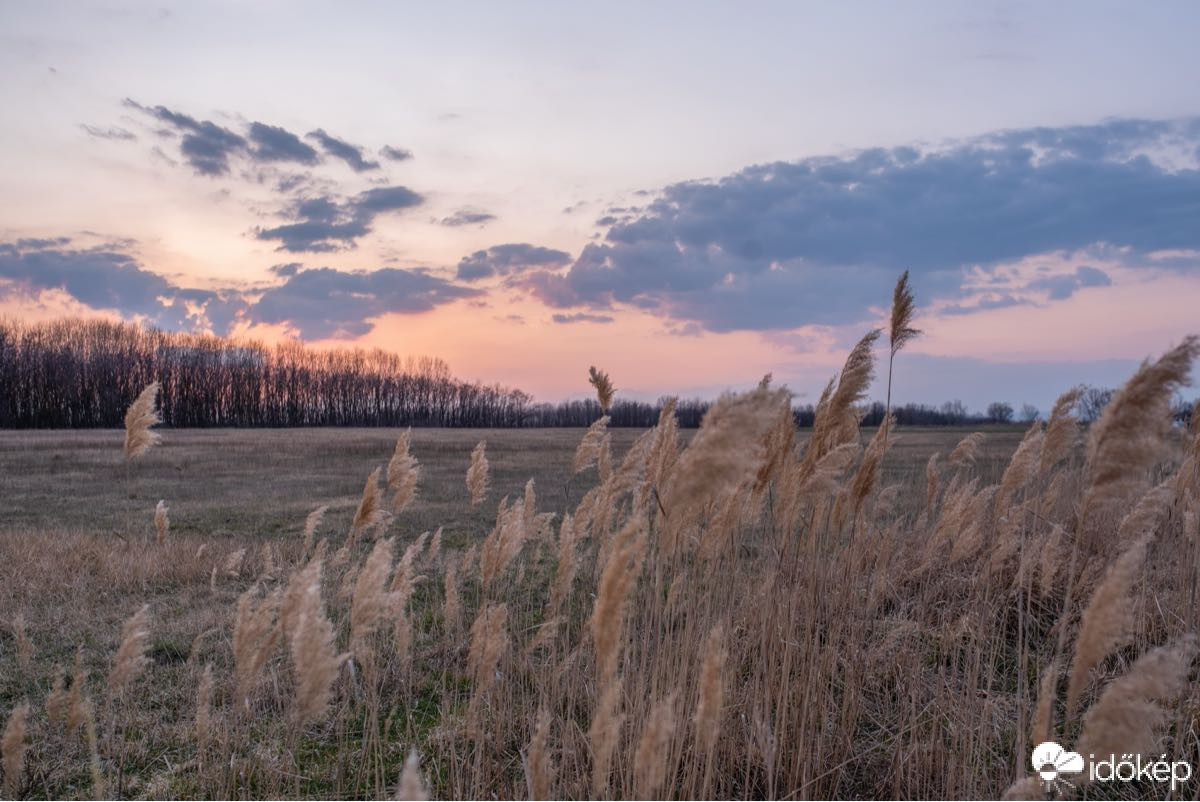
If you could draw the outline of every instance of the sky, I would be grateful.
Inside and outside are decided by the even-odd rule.
[[[924,3],[377,3],[357,2],[35,3],[0,0],[0,315],[32,321],[83,314],[267,341],[299,338],[318,347],[352,345],[443,357],[459,377],[520,387],[543,401],[587,395],[586,366],[605,367],[625,397],[702,396],[753,385],[767,372],[811,402],[862,333],[884,321],[895,279],[910,270],[923,334],[897,359],[894,400],[933,403],[959,398],[976,410],[997,399],[1046,409],[1059,392],[1077,383],[1117,386],[1138,364],[1200,329],[1200,49],[1200,5],[1190,2]]]

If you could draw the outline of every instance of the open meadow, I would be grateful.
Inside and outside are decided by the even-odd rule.
[[[1027,766],[1031,746],[1057,738],[1103,752],[1138,747],[1188,756],[1200,697],[1186,681],[1195,647],[1197,436],[1167,424],[1167,400],[1198,350],[1193,340],[1144,368],[1087,432],[1072,417],[1076,391],[1066,393],[1046,422],[973,434],[953,430],[859,429],[857,405],[872,370],[868,337],[823,397],[813,431],[796,431],[788,393],[768,385],[717,402],[697,432],[679,431],[669,404],[655,429],[608,429],[604,417],[587,430],[154,429],[154,386],[132,405],[127,430],[0,432],[0,706],[5,710],[4,789],[11,796],[488,798],[978,797],[1043,793]]]

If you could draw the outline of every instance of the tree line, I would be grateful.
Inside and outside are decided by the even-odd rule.
[[[594,399],[539,404],[519,389],[455,379],[445,361],[429,357],[402,357],[382,350],[346,349],[318,350],[293,342],[270,346],[207,335],[162,331],[127,323],[98,320],[69,319],[35,324],[0,320],[0,428],[72,428],[121,427],[127,406],[148,383],[160,382],[159,402],[164,425],[179,427],[399,426],[483,427],[583,427],[592,423],[603,413]],[[900,426],[954,426],[1012,422],[1013,407],[1000,401],[989,406],[986,414],[971,413],[959,400],[940,405],[909,404],[892,407]],[[608,412],[611,426],[647,428],[656,423],[664,403],[618,399]],[[697,428],[710,404],[704,399],[678,399],[675,408],[680,427]],[[1095,419],[1112,392],[1091,387],[1080,406],[1085,419]],[[863,425],[876,426],[883,420],[884,404],[876,402],[865,407]],[[812,404],[794,407],[797,426],[811,427],[815,414]],[[1026,405],[1019,417],[1024,423],[1037,418],[1037,410]]]
[[[316,350],[293,342],[272,346],[211,336],[160,331],[125,323],[75,319],[35,324],[0,321],[0,428],[77,428],[121,426],[127,405],[152,381],[160,382],[159,404],[164,425],[182,427],[393,426],[500,427],[521,426],[532,397],[516,389],[456,380],[443,360],[428,357],[406,359],[381,350],[346,349]]]

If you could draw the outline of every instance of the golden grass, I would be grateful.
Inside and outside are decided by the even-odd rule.
[[[220,797],[969,798],[1029,794],[1028,749],[1045,738],[1105,753],[1181,748],[1194,714],[1192,630],[1200,568],[1197,439],[1143,416],[1165,414],[1162,402],[1185,378],[1198,346],[1191,340],[1139,371],[1082,450],[1069,391],[1044,424],[1029,428],[1003,465],[992,458],[993,440],[971,435],[958,445],[888,425],[862,446],[857,410],[873,371],[873,332],[864,337],[821,399],[818,425],[808,439],[790,429],[788,392],[769,384],[721,399],[686,445],[669,408],[655,429],[634,435],[593,426],[578,449],[560,446],[556,472],[502,479],[503,500],[487,504],[488,446],[461,440],[444,476],[424,432],[382,433],[354,457],[340,493],[311,493],[295,501],[291,527],[259,540],[188,527],[190,501],[171,491],[142,537],[25,527],[0,539],[0,617],[9,622],[13,648],[1,651],[4,784],[9,795]],[[488,516],[489,528],[438,529],[425,515],[451,487],[457,508]],[[384,477],[392,497],[391,514],[380,499]]]

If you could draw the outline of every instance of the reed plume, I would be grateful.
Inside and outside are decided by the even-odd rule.
[[[1038,744],[1051,740],[1053,727],[1053,709],[1059,673],[1059,668],[1057,662],[1052,661],[1045,669],[1039,681],[1039,688],[1032,729],[1032,743]]]
[[[710,632],[705,642],[699,682],[699,692],[693,718],[697,740],[703,747],[706,752],[711,752],[719,732],[724,694],[723,672],[726,659],[725,633],[723,625],[717,624]]]
[[[499,663],[509,648],[509,638],[507,630],[508,610],[506,604],[491,604],[481,610],[471,628],[468,661],[468,666],[474,680],[474,686],[468,710],[468,718],[471,730],[478,735],[477,722],[480,707],[495,681]]]
[[[80,707],[82,722],[89,754],[89,765],[92,782],[92,799],[108,799],[107,787],[100,760],[98,742],[97,729],[94,706],[90,698],[85,696],[82,700]]]
[[[777,478],[791,455],[796,431],[796,424],[791,404],[779,406],[775,423],[767,434],[765,446],[766,457],[755,478],[753,491],[756,496],[765,490],[768,484]],[[764,381],[760,388],[767,389],[770,384]]]
[[[443,580],[444,594],[443,617],[447,630],[451,633],[456,633],[459,629],[461,618],[461,607],[458,586],[458,569],[459,565],[457,560],[451,560],[446,568]]]
[[[350,542],[354,542],[364,531],[383,522],[384,518],[384,512],[380,500],[380,489],[379,485],[381,469],[377,467],[367,478],[351,527]]]
[[[411,662],[411,650],[413,633],[408,611],[409,601],[416,586],[424,577],[415,575],[415,563],[429,537],[430,532],[425,532],[407,547],[395,570],[390,592],[393,611],[393,642],[396,658],[401,668],[407,669]]]
[[[165,544],[169,531],[170,522],[168,515],[169,509],[164,500],[160,500],[156,506],[154,520],[156,532],[156,543],[160,546]]]
[[[1002,476],[997,497],[997,506],[1005,509],[1018,493],[1026,487],[1036,474],[1044,442],[1044,434],[1040,425],[1035,422],[1027,431],[1011,458]]]
[[[548,743],[551,724],[551,716],[548,708],[542,707],[539,712],[534,730],[525,757],[524,764],[529,800],[551,800],[554,770]]]
[[[890,347],[888,371],[887,396],[885,411],[884,428],[889,426],[893,369],[895,356],[908,342],[919,336],[922,332],[911,325],[915,311],[915,301],[908,283],[909,271],[905,270],[895,285],[889,324],[889,335]]]
[[[670,764],[670,749],[676,726],[675,715],[676,691],[654,705],[643,729],[635,755],[634,771],[636,796],[641,799],[659,799]]]
[[[264,668],[280,638],[280,627],[277,620],[282,592],[277,590],[267,595],[259,601],[254,601],[258,591],[257,583],[240,596],[236,611],[232,644],[233,648],[238,697],[248,706],[251,693],[254,689]]]
[[[645,473],[646,481],[651,489],[662,487],[672,474],[679,455],[678,446],[678,420],[675,414],[678,399],[668,398],[663,404],[654,433],[654,437],[646,463]]]
[[[423,802],[430,799],[430,794],[420,770],[420,758],[414,747],[409,753],[403,768],[397,793],[395,799],[413,802]]]
[[[618,743],[620,730],[625,718],[621,710],[621,682],[619,678],[612,678],[601,686],[600,696],[588,732],[588,737],[591,744],[593,760],[592,793],[596,799],[604,798],[609,781],[612,759]]]
[[[699,430],[680,458],[664,495],[667,513],[703,506],[710,502],[721,503],[741,486],[752,482],[766,460],[766,436],[776,420],[779,408],[790,403],[790,395],[786,390],[760,388],[740,395],[724,394],[705,414]]]
[[[13,618],[11,628],[16,645],[16,656],[18,665],[22,671],[28,673],[30,670],[34,649],[32,641],[28,638],[25,619],[23,613],[18,612]]]
[[[393,552],[393,538],[389,537],[376,543],[358,574],[354,589],[350,613],[351,640],[350,647],[355,659],[364,667],[372,665],[375,652],[371,640],[380,623],[387,619],[392,608],[391,599],[387,587]]]
[[[214,681],[213,668],[211,663],[206,663],[197,687],[196,697],[195,732],[198,745],[201,751],[205,749],[210,739],[212,732],[212,704]]]
[[[387,484],[393,495],[393,511],[398,514],[405,509],[415,496],[416,488],[420,473],[420,467],[417,461],[410,453],[411,427],[398,438],[393,455],[387,466]]]
[[[65,674],[61,667],[56,667],[55,676],[45,702],[47,718],[52,725],[59,726],[65,724],[69,702],[65,681]]]
[[[486,440],[481,440],[472,452],[470,465],[466,475],[466,482],[472,505],[481,503],[485,498],[488,487],[488,461],[486,455]]]
[[[806,474],[814,468],[817,461],[838,446],[855,440],[858,436],[859,415],[857,407],[863,401],[874,374],[874,361],[872,350],[881,332],[876,328],[866,333],[849,353],[835,384],[833,380],[827,385],[817,406],[813,429],[801,471]]]
[[[86,678],[81,651],[76,651],[72,682],[67,694],[65,734],[69,736],[74,734],[83,725],[85,717],[85,711],[84,707]]]
[[[937,470],[937,464],[940,454],[936,452],[930,456],[926,466],[926,503],[925,508],[928,513],[932,515],[939,488],[939,476]]]
[[[642,521],[634,518],[614,537],[609,555],[600,578],[596,599],[590,624],[594,643],[597,669],[602,682],[616,675],[624,629],[624,619],[631,592],[640,574],[646,543],[646,531]]]
[[[1085,686],[1089,671],[1115,649],[1131,638],[1134,621],[1132,601],[1129,596],[1135,578],[1144,562],[1149,536],[1144,536],[1131,543],[1108,570],[1104,578],[1094,592],[1088,606],[1083,613],[1068,685],[1066,716],[1070,719]]]
[[[15,707],[9,715],[3,735],[0,739],[0,757],[4,770],[4,787],[7,798],[15,799],[19,796],[23,783],[25,757],[27,749],[26,739],[27,735],[27,718],[30,709],[28,703],[22,702]]]
[[[325,515],[328,510],[328,505],[321,505],[312,511],[306,518],[305,525],[303,531],[303,539],[302,554],[307,555],[310,551],[313,545],[316,534],[323,521]]]
[[[980,448],[987,436],[981,432],[974,432],[962,438],[949,455],[948,461],[955,464],[964,463],[973,463],[977,460]]]
[[[888,412],[883,424],[876,432],[865,451],[861,462],[851,482],[850,491],[851,510],[852,518],[856,518],[864,502],[876,486],[884,457],[891,445],[892,440],[889,436],[889,422],[893,416]]]
[[[1157,702],[1172,699],[1183,690],[1197,649],[1195,636],[1189,633],[1170,645],[1159,647],[1140,657],[1123,676],[1111,682],[1086,715],[1076,749],[1082,756],[1095,755],[1098,759],[1108,755],[1159,754],[1156,732],[1166,722],[1166,713]],[[1088,772],[1081,776],[1084,781],[1090,776]]]
[[[576,449],[572,463],[572,473],[579,473],[596,463],[600,453],[601,444],[607,432],[607,426],[611,418],[606,415],[599,418],[591,424]]]
[[[557,564],[555,577],[551,590],[546,619],[549,620],[557,617],[563,604],[569,596],[577,567],[576,545],[577,537],[573,517],[569,514],[565,514],[560,528],[557,549]]]
[[[246,553],[246,548],[243,547],[236,550],[228,555],[223,566],[223,572],[227,577],[234,578],[239,577]]]
[[[486,593],[495,582],[519,554],[526,539],[525,520],[523,505],[508,505],[506,499],[499,504],[496,524],[481,546],[480,553],[480,579]]]
[[[149,633],[149,605],[144,605],[123,625],[121,642],[108,677],[108,688],[113,695],[120,695],[149,662],[145,654]]]
[[[1070,453],[1078,436],[1078,420],[1071,414],[1084,390],[1083,386],[1076,386],[1060,395],[1053,406],[1045,428],[1045,435],[1039,460],[1038,473],[1044,476]]]
[[[157,432],[150,429],[162,421],[156,406],[156,402],[160,384],[153,382],[143,390],[129,407],[125,416],[125,429],[124,456],[128,462],[140,457],[161,440],[161,435]]]
[[[607,413],[611,408],[616,389],[613,385],[607,373],[593,366],[589,368],[589,382],[595,390],[598,402],[603,412]]]
[[[1090,431],[1086,457],[1087,482],[1081,516],[1097,508],[1116,509],[1144,486],[1146,473],[1158,459],[1170,425],[1169,404],[1172,392],[1187,381],[1192,363],[1200,353],[1200,338],[1190,336],[1155,362],[1145,361],[1134,376],[1114,395]]]
[[[296,678],[295,703],[295,721],[301,725],[316,721],[324,715],[332,695],[332,688],[342,665],[350,655],[337,653],[333,626],[326,616],[321,596],[321,561],[315,560],[301,572],[300,586],[303,588],[296,613],[295,625],[290,637],[290,650]]]

